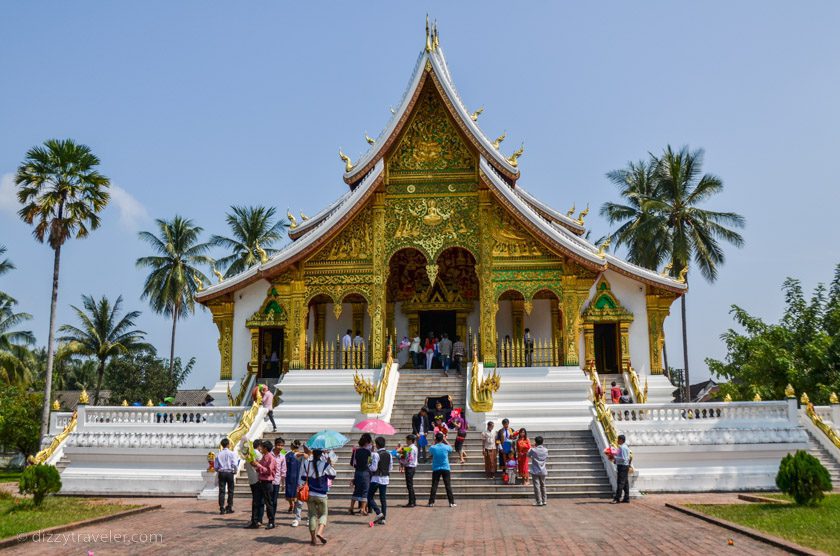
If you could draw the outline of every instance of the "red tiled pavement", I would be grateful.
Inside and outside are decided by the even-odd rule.
[[[6,550],[6,554],[85,555],[89,549],[97,556],[116,554],[250,554],[266,549],[273,553],[291,548],[296,553],[351,554],[360,552],[382,554],[472,554],[497,556],[501,554],[628,554],[781,554],[778,549],[666,508],[664,502],[737,502],[735,495],[650,496],[630,504],[611,505],[607,499],[551,499],[547,507],[534,508],[529,500],[466,500],[452,510],[444,501],[434,508],[389,508],[388,524],[370,529],[362,517],[347,515],[347,500],[331,500],[330,517],[326,532],[329,542],[327,546],[311,547],[305,521],[299,528],[290,528],[288,514],[278,514],[278,527],[272,531],[242,529],[247,519],[245,500],[239,500],[236,514],[219,516],[214,502],[183,499],[145,499],[140,501],[163,504],[163,509],[69,532],[78,536],[74,542],[29,543]],[[163,542],[144,544],[85,542],[84,536],[98,535],[102,538],[112,535],[162,534]],[[729,538],[734,538],[734,546],[726,545]]]

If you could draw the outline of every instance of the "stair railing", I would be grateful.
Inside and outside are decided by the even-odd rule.
[[[74,411],[70,419],[64,429],[53,438],[48,446],[40,451],[35,455],[27,457],[27,463],[31,465],[41,464],[49,461],[66,439],[75,429],[77,425],[77,411]]]
[[[484,413],[492,411],[494,403],[494,394],[500,389],[501,378],[496,369],[488,376],[484,376],[483,370],[480,366],[478,356],[478,350],[474,347],[470,383],[470,391],[469,402],[471,410],[477,413]]]
[[[354,375],[354,383],[355,391],[361,395],[360,409],[363,414],[381,414],[384,407],[386,394],[394,362],[392,346],[389,338],[386,361],[383,365],[380,375],[380,380],[375,384],[370,380],[363,377],[357,371]]]
[[[808,398],[807,394],[803,393],[801,401],[806,407],[805,413],[816,427],[840,450],[840,436],[832,426],[824,421],[822,417],[817,413],[813,405]],[[833,398],[836,403],[836,394]]]
[[[646,378],[644,390],[641,387],[639,376],[631,366],[626,374],[629,378],[629,383],[633,393],[634,399],[636,403],[647,403],[647,395],[648,389],[647,378]]]
[[[227,437],[230,442],[230,446],[236,447],[245,434],[250,430],[256,419],[262,406],[262,396],[260,391],[258,390],[254,401],[249,409],[243,413],[237,426]]]

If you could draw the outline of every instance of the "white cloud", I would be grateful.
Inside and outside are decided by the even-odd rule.
[[[135,232],[139,230],[141,226],[150,220],[149,214],[143,204],[128,192],[119,186],[112,184],[110,188],[111,201],[118,209],[120,214],[119,219],[121,225],[128,231]]]
[[[18,202],[16,195],[16,186],[14,182],[14,173],[8,173],[1,176],[0,179],[0,212],[8,212],[8,213],[16,216],[21,205]]]

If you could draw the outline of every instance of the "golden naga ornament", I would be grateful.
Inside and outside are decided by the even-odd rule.
[[[571,217],[572,217],[576,210],[576,204],[573,204],[571,208],[566,212],[566,216]]]
[[[493,141],[492,146],[497,150],[499,150],[501,143],[505,140],[506,136],[506,131],[498,137]]]
[[[310,218],[305,214],[301,211],[299,212],[302,221],[308,221]]]
[[[471,114],[470,117],[473,122],[477,121],[479,116],[483,113],[484,109],[485,108],[481,107],[480,108]]]
[[[290,211],[290,209],[287,209],[287,217],[290,223],[289,228],[292,230],[296,229],[298,225],[297,222],[296,218],[294,216]]]
[[[365,132],[364,137],[367,143],[371,145],[375,144],[376,140],[375,139],[371,137]]]
[[[60,403],[57,398],[52,404],[52,410],[55,411],[60,411],[61,408]]]
[[[354,166],[349,156],[346,155],[340,147],[339,150],[339,156],[341,160],[345,162],[345,172],[348,173],[352,170]]]
[[[788,385],[785,387],[784,392],[786,398],[795,398],[795,391],[793,387],[789,382]]]
[[[840,400],[838,400],[838,396],[836,392],[832,392],[829,397],[829,403],[833,405],[840,403]]]
[[[677,281],[682,284],[686,283],[686,279],[688,271],[688,266],[685,266],[680,272]]]
[[[211,269],[213,273],[216,277],[218,281],[218,283],[221,283],[224,279],[224,277],[222,273],[218,271],[215,265],[211,265]]]
[[[196,287],[197,291],[203,291],[204,287],[204,285],[201,279],[197,273],[193,273],[192,277]]]
[[[729,403],[733,401],[731,395],[727,393],[724,398],[723,400],[725,403]]]
[[[128,407],[128,403],[126,399],[124,399],[121,404],[122,407]]]
[[[661,276],[666,277],[670,276],[673,267],[673,263],[672,261],[667,263],[663,269],[662,273],[660,274]]]
[[[753,402],[761,402],[762,400],[762,398],[758,392],[757,391],[753,399]]]
[[[78,402],[79,405],[85,405],[89,404],[90,400],[89,399],[89,395],[84,387],[82,391],[80,394]]]
[[[268,260],[268,256],[265,250],[259,245],[258,241],[256,241],[255,244],[255,250],[257,253],[259,257],[260,261],[260,263],[264,264],[269,261]]]
[[[588,215],[589,211],[589,204],[587,204],[586,208],[582,211],[580,212],[578,216],[577,221],[581,226],[582,224],[583,226],[585,217]]]
[[[518,158],[521,157],[524,152],[524,143],[507,159],[509,164],[514,167],[514,168],[518,166]]]
[[[602,258],[604,258],[609,247],[611,243],[611,238],[609,235],[601,244],[599,247],[597,255]]]
[[[807,394],[803,392],[803,393],[800,398],[800,402],[803,406],[807,406],[810,402],[810,400]]]

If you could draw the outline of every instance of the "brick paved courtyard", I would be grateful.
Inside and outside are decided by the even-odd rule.
[[[236,514],[219,516],[214,502],[179,499],[142,499],[143,502],[163,504],[163,509],[72,531],[78,537],[75,542],[31,543],[8,549],[5,554],[85,555],[89,549],[97,556],[115,554],[249,554],[266,549],[273,553],[286,548],[296,553],[351,554],[361,551],[379,554],[588,554],[772,554],[781,552],[767,545],[689,517],[664,507],[666,501],[689,502],[736,502],[735,495],[651,496],[631,504],[611,505],[607,499],[570,499],[550,501],[545,508],[534,508],[529,500],[466,500],[453,510],[444,504],[434,508],[389,508],[388,524],[370,529],[363,517],[347,515],[345,500],[331,500],[330,522],[326,531],[329,542],[326,546],[310,547],[307,527],[292,528],[287,514],[278,515],[278,527],[272,531],[242,529],[247,519],[244,501],[240,499]],[[164,541],[154,544],[84,543],[84,535],[109,535],[161,534]],[[734,538],[734,546],[726,545],[729,538]]]

